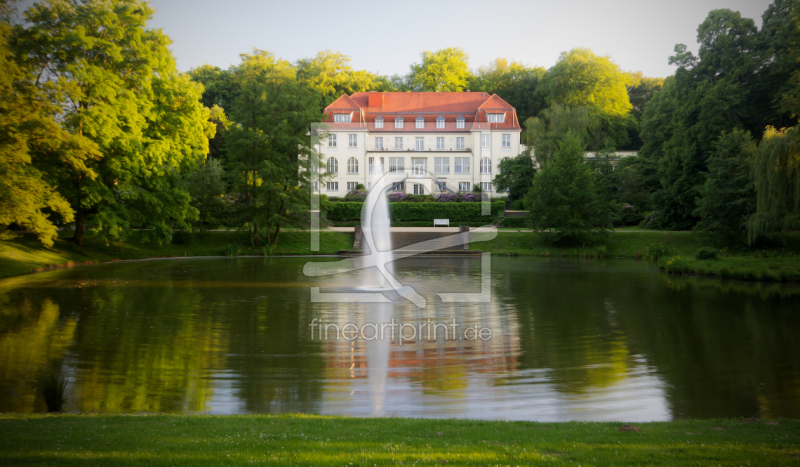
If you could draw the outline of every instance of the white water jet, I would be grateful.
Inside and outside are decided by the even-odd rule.
[[[365,270],[366,276],[362,276],[361,288],[392,290],[392,286],[386,276],[393,276],[393,257],[391,237],[391,227],[388,201],[386,193],[393,183],[391,179],[399,177],[383,176],[383,165],[372,174],[371,190],[364,203],[361,214],[362,240],[370,251],[376,258],[379,265],[383,265],[384,274],[379,266],[378,272],[370,269]]]

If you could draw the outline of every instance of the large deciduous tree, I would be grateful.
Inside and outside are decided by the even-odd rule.
[[[422,63],[411,65],[411,80],[418,86],[420,91],[465,91],[470,75],[467,55],[461,48],[446,48],[434,52],[426,51],[422,53]]]
[[[375,74],[362,70],[354,71],[350,65],[350,57],[341,53],[329,51],[319,52],[315,57],[298,60],[297,65],[297,78],[303,83],[317,90],[322,97],[322,107],[329,105],[343,94],[349,94],[371,90],[380,84]]]
[[[84,138],[96,145],[101,157],[86,160],[95,178],[69,164],[54,164],[49,174],[57,181],[59,192],[69,201],[76,214],[75,243],[82,244],[87,223],[91,223],[100,236],[121,238],[132,225],[145,229],[146,237],[160,241],[170,239],[173,227],[188,227],[187,220],[195,215],[188,195],[181,187],[180,171],[197,162],[207,153],[208,137],[213,135],[213,126],[208,121],[208,111],[200,102],[202,87],[177,71],[169,46],[170,40],[158,30],[145,29],[146,23],[155,10],[139,0],[121,0],[73,2],[62,0],[54,0],[48,4],[36,4],[24,14],[29,27],[20,34],[19,43],[26,59],[40,74],[39,84],[54,83],[59,95],[60,118],[64,129],[79,138]]]
[[[508,192],[510,201],[522,200],[525,196],[532,185],[534,175],[536,171],[532,157],[528,154],[521,154],[513,158],[504,158],[499,165],[499,173],[494,177],[493,184],[498,192]]]
[[[584,107],[570,107],[555,103],[547,109],[540,112],[538,117],[529,118],[524,124],[524,129],[521,136],[527,148],[525,154],[530,155],[532,151],[536,161],[540,166],[545,167],[553,157],[564,137],[571,132],[572,136],[578,141],[585,150],[588,136],[588,130],[591,125],[591,118],[588,109]]]

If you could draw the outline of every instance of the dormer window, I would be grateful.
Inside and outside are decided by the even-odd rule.
[[[375,120],[375,128],[383,128],[384,126],[384,121],[382,117],[376,117]]]
[[[436,127],[437,129],[441,129],[445,128],[445,120],[443,116],[439,116],[436,120]]]
[[[459,116],[456,120],[456,128],[465,128],[465,119],[463,116]]]
[[[339,123],[344,123],[351,122],[351,115],[353,115],[349,113],[347,114],[334,114],[334,122]]]
[[[397,117],[396,117],[394,121],[395,123],[395,128],[398,129],[402,129],[403,127],[403,118],[399,116]]]
[[[416,128],[424,128],[424,124],[425,122],[423,117],[421,116],[420,116],[416,118]]]
[[[500,113],[500,114],[487,114],[488,122],[493,123],[503,123],[504,121],[505,114],[504,113]]]

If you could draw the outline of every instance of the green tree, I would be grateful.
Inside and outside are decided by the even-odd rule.
[[[498,58],[490,66],[480,66],[477,75],[472,76],[468,85],[471,91],[482,91],[492,94],[497,94],[516,109],[519,121],[524,121],[531,117],[535,117],[547,104],[543,95],[536,90],[547,71],[541,67],[530,67],[518,62],[509,63],[506,59]]]
[[[468,56],[461,48],[446,48],[434,52],[426,51],[422,53],[422,63],[411,65],[411,80],[423,91],[463,91],[466,87],[470,74],[468,67]]]
[[[220,210],[224,209],[226,202],[224,196],[226,192],[226,184],[224,180],[225,173],[219,159],[207,159],[204,163],[195,168],[187,177],[188,190],[192,198],[192,206],[198,210],[199,231],[202,235],[206,226],[215,216]]]
[[[540,112],[539,116],[530,118],[524,122],[524,127],[521,137],[523,141],[527,146],[525,153],[529,155],[533,154],[537,163],[543,168],[550,162],[566,134],[571,132],[574,137],[585,147],[591,120],[589,112],[585,107],[573,107],[565,106],[555,103],[550,107]]]
[[[321,120],[319,94],[312,88],[304,85],[297,80],[295,69],[289,61],[278,59],[268,52],[255,49],[252,54],[242,54],[242,63],[232,71],[236,89],[236,97],[230,113],[233,124],[227,139],[229,163],[232,174],[232,189],[238,196],[238,225],[249,230],[251,244],[256,246],[262,237],[271,248],[277,245],[281,226],[295,222],[302,211],[308,209],[310,167],[319,167],[319,157],[310,147],[307,135],[310,124]]]
[[[366,71],[354,71],[350,65],[350,57],[341,53],[329,51],[319,52],[314,58],[300,59],[297,64],[297,78],[303,83],[317,90],[322,97],[322,107],[329,105],[343,94],[373,90],[379,84],[384,86],[388,83],[383,81],[378,82],[376,75]]]
[[[536,229],[549,229],[551,240],[560,244],[581,244],[595,242],[605,231],[603,227],[608,221],[608,212],[596,191],[594,174],[590,167],[584,163],[584,150],[580,138],[569,131],[561,141],[551,162],[534,175],[533,185],[526,196],[525,204],[529,211],[529,217]]]
[[[82,3],[57,0],[46,5],[36,4],[25,13],[28,28],[20,33],[19,42],[25,57],[42,76],[38,84],[54,83],[58,92],[61,126],[72,135],[90,140],[99,150],[101,157],[87,160],[87,166],[97,176],[93,178],[69,164],[55,164],[48,173],[57,181],[60,194],[69,200],[76,214],[74,242],[82,245],[87,222],[103,237],[121,238],[132,224],[145,228],[146,237],[160,241],[170,239],[173,226],[187,228],[187,221],[196,213],[189,204],[190,198],[181,187],[180,172],[207,153],[208,137],[213,135],[213,126],[208,123],[208,111],[200,103],[202,87],[178,72],[169,49],[170,40],[158,30],[145,29],[145,24],[155,11],[145,3],[135,0],[96,1]]]
[[[95,175],[85,167],[85,159],[99,156],[95,146],[85,139],[74,138],[56,123],[58,108],[53,104],[55,92],[54,86],[48,82],[36,87],[37,70],[26,63],[20,63],[15,56],[10,41],[15,32],[10,20],[15,10],[10,4],[2,3],[0,8],[0,104],[0,171],[3,175],[0,179],[0,234],[8,234],[7,228],[13,224],[33,232],[45,246],[51,246],[57,236],[56,219],[71,223],[74,213],[66,199],[57,192],[56,188],[47,178],[41,167],[48,164],[68,165],[87,178]]]
[[[742,130],[734,130],[731,134],[723,133],[716,144],[716,152],[709,158],[707,178],[701,190],[695,214],[700,220],[694,229],[698,231],[709,232],[720,239],[740,241],[744,240],[745,225],[751,214],[755,211],[756,199],[750,167],[750,163],[756,148],[749,133]]]
[[[747,221],[748,242],[752,243],[760,236],[767,236],[800,228],[800,149],[800,127],[796,126],[792,128],[780,130],[770,127],[766,130],[753,159],[752,171],[757,202],[755,212]]]
[[[494,177],[493,184],[498,192],[509,191],[509,201],[519,200],[523,199],[532,185],[534,175],[536,171],[531,156],[527,154],[521,154],[513,158],[504,158],[499,165],[499,173]]]

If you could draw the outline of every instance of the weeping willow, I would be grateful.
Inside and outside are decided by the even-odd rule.
[[[772,127],[767,127],[762,141],[753,159],[752,170],[757,198],[757,209],[747,222],[748,241],[752,244],[758,236],[789,231],[800,227],[800,127],[796,126],[791,128],[778,130]]]

